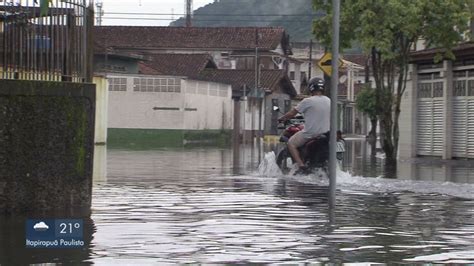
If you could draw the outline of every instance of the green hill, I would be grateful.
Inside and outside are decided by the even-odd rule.
[[[311,22],[313,17],[318,15],[312,8],[312,0],[215,0],[215,2],[195,10],[192,22],[193,26],[210,27],[237,26],[281,26],[285,28],[290,35],[291,41],[296,41],[307,42],[312,37]],[[185,19],[181,18],[169,24],[172,26],[181,26],[185,25]]]

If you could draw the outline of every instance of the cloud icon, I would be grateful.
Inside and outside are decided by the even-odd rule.
[[[33,229],[36,231],[45,231],[49,229],[49,226],[43,222],[42,221],[38,223],[36,223],[33,227]]]

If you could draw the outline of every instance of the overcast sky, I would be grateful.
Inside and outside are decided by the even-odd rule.
[[[167,26],[171,21],[172,16],[171,13],[174,13],[174,19],[179,18],[178,14],[180,15],[185,13],[185,0],[94,0],[97,2],[102,2],[105,15],[104,14],[102,25],[144,25]],[[144,16],[128,14],[108,14],[111,12],[136,13],[165,13],[170,15],[150,16]],[[214,2],[214,0],[193,0],[193,8],[196,9],[210,3]],[[140,19],[142,18],[165,19],[167,20],[152,20]],[[119,18],[127,18],[125,19],[112,19],[112,17]],[[140,18],[138,19],[131,19],[133,18]]]

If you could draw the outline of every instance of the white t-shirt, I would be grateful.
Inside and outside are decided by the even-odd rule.
[[[330,99],[326,96],[322,95],[315,95],[317,96],[312,96],[301,101],[295,108],[296,110],[304,115],[305,125],[303,131],[307,137],[314,137],[327,132],[330,130],[330,109],[331,103]]]

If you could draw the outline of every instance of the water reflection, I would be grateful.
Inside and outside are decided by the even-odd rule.
[[[474,183],[474,164],[472,160],[442,160],[438,158],[416,158],[409,160],[404,160],[398,161],[397,173],[387,173],[384,169],[384,157],[383,152],[379,149],[372,150],[370,144],[362,139],[348,139],[346,142],[346,150],[343,161],[343,170],[348,172],[355,176],[374,177],[389,177],[404,180],[434,181],[439,182],[470,183]]]
[[[106,181],[107,177],[107,146],[103,145],[95,145],[94,148],[94,152],[93,173],[93,182],[102,182]]]
[[[405,179],[429,181],[462,183],[467,183],[474,184],[474,166],[471,161],[466,160],[458,161],[443,161],[439,159],[429,159],[425,158],[412,161],[403,161],[399,163],[400,166],[398,172],[399,179]]]
[[[379,176],[384,174],[383,166],[384,164],[383,156],[380,149],[372,149],[369,143],[362,139],[346,139],[345,143],[346,147],[346,152],[344,153],[343,164],[342,169],[355,175],[365,176],[370,177],[374,177]]]
[[[337,194],[337,208],[332,215],[327,208],[327,187],[314,184],[309,180],[285,177],[277,178],[264,178],[252,175],[233,175],[232,170],[226,174],[189,174],[186,165],[183,175],[176,174],[174,170],[161,168],[159,173],[142,163],[145,154],[128,153],[129,167],[142,169],[132,180],[111,170],[122,167],[121,160],[115,160],[126,156],[126,151],[114,151],[109,154],[110,162],[108,183],[96,186],[94,192],[94,219],[99,227],[94,239],[95,249],[92,261],[100,263],[114,262],[205,263],[261,263],[290,261],[295,262],[359,262],[368,261],[392,263],[415,258],[420,255],[440,254],[447,250],[460,251],[471,248],[474,243],[473,202],[434,194],[394,193],[379,193],[355,191],[347,189],[339,190]],[[160,155],[146,154],[152,160],[171,162],[174,157],[174,151],[161,151]],[[188,151],[183,159],[197,158],[189,164],[202,165],[197,155],[204,151]],[[212,158],[221,151],[207,151],[205,158]]]

